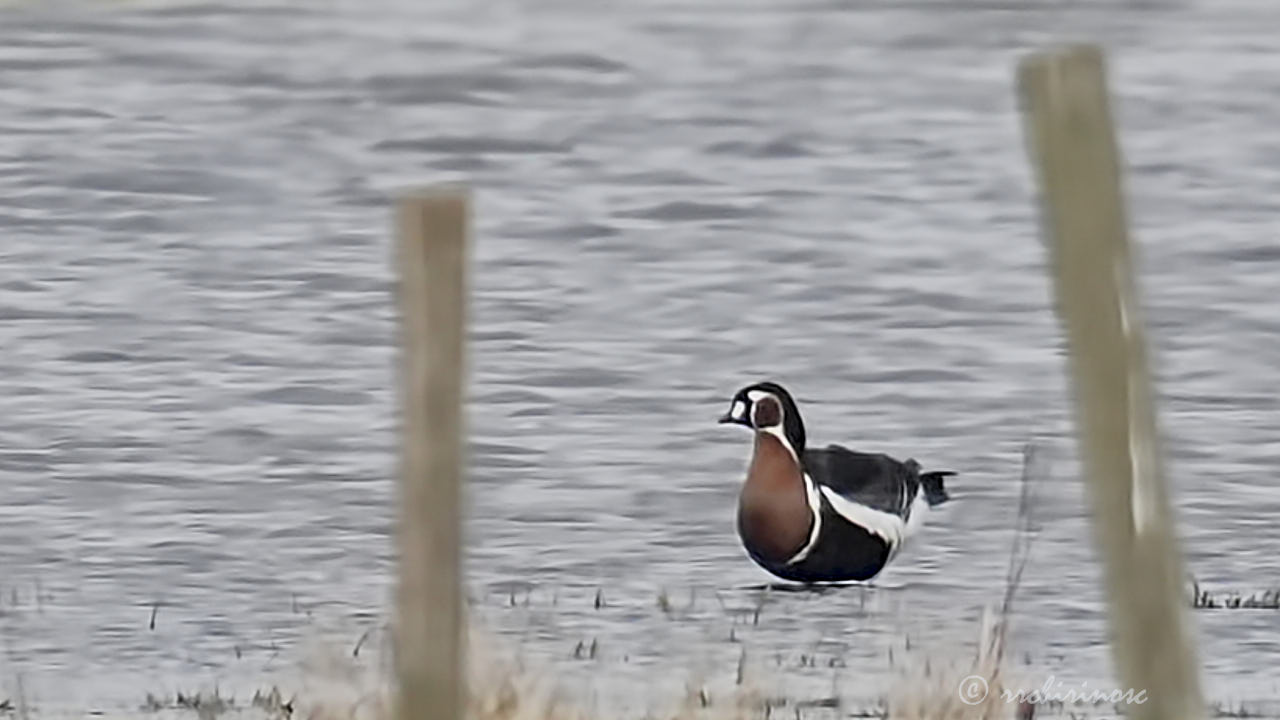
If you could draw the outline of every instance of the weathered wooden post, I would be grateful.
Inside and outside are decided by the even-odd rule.
[[[396,713],[401,720],[462,720],[465,700],[461,576],[461,486],[464,428],[462,409],[464,381],[469,213],[469,196],[462,190],[442,189],[400,199],[398,207],[398,299],[401,318],[401,379],[402,412],[399,526],[399,577],[395,639],[397,680]]]
[[[1152,399],[1121,182],[1121,162],[1111,118],[1102,50],[1094,46],[1072,46],[1024,58],[1018,72],[1029,152],[1041,191],[1042,224],[1050,251],[1058,312],[1069,342],[1075,413],[1098,545],[1104,559],[1115,663],[1125,690],[1146,691],[1144,703],[1128,705],[1129,716],[1143,720],[1176,720],[1205,717],[1174,520],[1165,483]]]

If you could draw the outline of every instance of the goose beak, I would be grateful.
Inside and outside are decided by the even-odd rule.
[[[727,412],[718,418],[717,424],[726,424],[736,422],[730,413],[731,412]]]

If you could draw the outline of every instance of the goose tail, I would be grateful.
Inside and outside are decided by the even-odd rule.
[[[944,478],[956,475],[955,471],[931,471],[920,474],[920,480],[925,499],[930,507],[935,507],[947,501],[949,497],[944,485]]]

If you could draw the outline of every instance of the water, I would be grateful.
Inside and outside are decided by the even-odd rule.
[[[1015,520],[1021,445],[1038,436],[1060,459],[1038,492],[1041,529],[1019,598],[1015,644],[1020,671],[1110,688],[1105,622],[1069,424],[1062,346],[1052,311],[1012,88],[1013,63],[1025,52],[1056,39],[1099,39],[1111,52],[1164,426],[1189,567],[1209,587],[1259,591],[1276,583],[1280,322],[1272,306],[1280,256],[1273,226],[1280,208],[1279,72],[1271,30],[1280,12],[1264,2],[763,3],[723,2],[384,2],[12,4],[0,10],[0,542],[0,699],[18,690],[44,711],[135,708],[145,694],[206,686],[253,687],[290,671],[283,657],[318,626],[342,644],[383,623],[390,585],[395,436],[389,197],[412,184],[463,180],[476,188],[469,548],[470,590],[486,623],[567,678],[594,678],[599,695],[638,705],[659,682],[679,690],[697,669],[731,679],[743,648],[798,699],[840,696],[846,710],[877,698],[907,631],[918,645],[973,642],[982,605],[999,599]],[[796,392],[815,443],[842,442],[960,471],[949,508],[871,589],[772,598],[753,619],[764,574],[744,559],[731,520],[749,438],[713,423],[737,387],[768,375]],[[1217,701],[1276,700],[1274,611],[1197,613],[1208,695]],[[573,657],[596,639],[596,658]]]

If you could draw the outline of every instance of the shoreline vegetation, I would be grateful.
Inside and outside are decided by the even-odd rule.
[[[954,691],[961,678],[978,672],[997,688],[1012,601],[1029,542],[1029,481],[1031,465],[1024,469],[1020,520],[1006,588],[997,605],[983,617],[972,657],[962,648],[929,654],[921,642],[889,654],[889,670],[870,687],[890,687],[879,700],[862,707],[849,707],[834,687],[829,697],[813,697],[783,685],[764,658],[754,656],[729,628],[729,639],[740,644],[735,667],[724,667],[718,659],[704,672],[687,671],[678,665],[689,658],[670,657],[681,692],[666,686],[649,707],[637,712],[593,701],[591,685],[610,682],[601,664],[590,670],[584,687],[572,669],[559,675],[548,659],[527,655],[519,643],[495,636],[475,611],[468,611],[468,718],[475,720],[728,720],[758,718],[899,717],[995,718],[996,704],[965,706]],[[129,713],[93,712],[100,717],[178,718],[182,717],[340,720],[390,719],[394,678],[387,626],[365,631],[355,641],[325,641],[289,650],[299,659],[286,680],[271,680],[248,696],[241,685],[234,694],[219,686],[175,690],[140,687],[137,705]],[[19,679],[0,687],[0,720],[57,717],[58,712],[26,694]],[[755,607],[734,608],[735,623],[758,625],[771,592],[762,587]],[[680,617],[684,603],[661,590],[654,597],[654,609],[670,617]],[[571,654],[576,660],[596,660],[604,636],[579,642]],[[594,598],[597,611],[609,603],[602,590]],[[513,593],[509,602],[513,608],[529,602]],[[858,587],[825,589],[829,592],[860,592]],[[147,623],[156,623],[154,608]],[[11,607],[20,601],[14,591]],[[800,659],[818,663],[812,655]]]
[[[1024,450],[1019,502],[1003,589],[982,611],[969,648],[906,641],[904,652],[889,655],[889,669],[872,686],[887,688],[875,702],[852,707],[835,691],[828,697],[801,697],[772,681],[768,668],[751,661],[744,646],[735,667],[708,674],[688,673],[683,693],[669,693],[646,709],[594,707],[591,690],[556,674],[550,662],[525,656],[520,646],[491,634],[481,619],[468,617],[468,720],[822,720],[829,718],[882,718],[886,720],[974,720],[1113,717],[1123,711],[1108,699],[1060,688],[1056,693],[1043,681],[1012,682],[1009,639],[1017,595],[1035,535],[1035,489],[1048,474],[1042,451],[1029,444]],[[262,687],[246,697],[226,694],[217,687],[195,691],[141,692],[137,708],[129,713],[94,712],[99,717],[173,718],[283,720],[391,720],[394,679],[387,627],[367,631],[346,648],[326,644],[303,653],[294,681]],[[1246,594],[1208,591],[1191,577],[1187,603],[1198,610],[1279,608],[1280,590]],[[9,697],[0,691],[0,720],[37,720],[57,716],[24,697],[20,678]],[[1240,704],[1216,703],[1211,706],[1212,717],[1278,717],[1274,713]],[[599,637],[575,646],[572,658],[593,661],[599,651]],[[669,615],[678,611],[665,590],[656,595],[655,608]],[[745,622],[759,623],[766,591],[761,592],[761,604]],[[602,591],[596,597],[597,609],[606,602]]]

